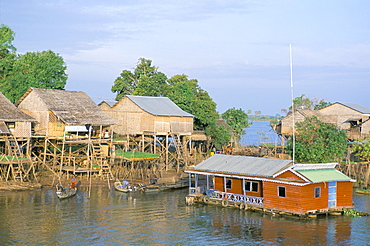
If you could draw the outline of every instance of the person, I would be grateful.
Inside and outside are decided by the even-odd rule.
[[[75,189],[76,187],[76,176],[74,175],[72,175],[71,185],[71,189]]]

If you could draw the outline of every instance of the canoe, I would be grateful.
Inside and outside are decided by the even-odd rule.
[[[56,194],[58,197],[58,198],[62,199],[70,197],[75,195],[77,191],[77,188],[72,189],[70,188],[64,188],[60,186],[57,186],[57,189]]]
[[[358,193],[362,194],[366,194],[370,195],[370,190],[368,189],[356,189],[355,192]]]
[[[142,191],[146,188],[145,187],[141,185],[132,185],[127,181],[126,180],[122,182],[118,181],[117,180],[114,184],[115,189],[118,191],[123,192],[127,192]]]
[[[124,182],[116,181],[114,184],[115,189],[118,191],[124,192],[128,192],[132,191],[132,190],[129,185],[130,184],[125,184]]]

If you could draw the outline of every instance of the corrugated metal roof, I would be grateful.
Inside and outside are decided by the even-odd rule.
[[[337,181],[349,181],[352,179],[337,170],[337,169],[334,168],[330,169],[326,169],[306,170],[295,170],[310,180],[314,183],[322,182]]]
[[[265,158],[248,156],[242,156],[228,155],[216,154],[195,166],[193,170],[216,172],[228,173],[245,175],[256,176],[273,177],[274,174],[288,167],[292,164],[292,160],[286,160]]]
[[[350,108],[364,114],[370,114],[370,108],[363,106],[359,104],[351,103],[341,103],[341,104]]]
[[[147,112],[153,115],[160,116],[169,116],[190,117],[194,117],[193,115],[184,111],[168,98],[166,97],[160,97],[140,96],[129,95],[125,96],[127,97],[131,100],[142,109]]]

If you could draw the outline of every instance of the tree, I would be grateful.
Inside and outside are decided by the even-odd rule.
[[[222,114],[222,118],[226,121],[233,131],[233,136],[234,142],[238,142],[241,138],[241,136],[245,134],[245,130],[244,129],[248,127],[250,125],[248,122],[248,115],[241,109],[239,109],[231,108]]]
[[[8,90],[9,86],[7,86],[9,77],[10,76],[13,69],[13,65],[16,57],[16,53],[15,55],[16,50],[12,43],[14,39],[15,33],[7,26],[3,24],[1,24],[0,29],[0,92],[4,92]]]
[[[0,49],[5,49],[10,53],[14,53],[15,55],[16,49],[12,43],[14,40],[15,33],[7,26],[3,24],[1,24],[0,27]]]
[[[194,113],[193,106],[194,108],[194,103],[196,100],[196,94],[198,86],[198,81],[195,79],[190,79],[190,81],[186,75],[176,75],[167,80],[168,84],[169,83],[167,97],[171,99],[178,106],[185,111],[190,113]]]
[[[50,50],[46,51],[38,52],[28,52],[25,54],[17,57],[14,63],[11,75],[7,82],[6,89],[4,93],[10,101],[15,102],[31,87],[51,89],[64,89],[68,76],[66,72],[67,67],[62,57]]]
[[[307,117],[303,122],[297,122],[296,127],[295,142],[291,137],[288,141],[288,145],[287,147],[291,156],[293,153],[293,144],[295,144],[295,154],[294,158],[297,162],[320,163],[337,161],[341,161],[345,156],[347,145],[347,137],[344,131],[339,129],[333,124],[325,123],[321,121],[315,116],[311,117]]]
[[[186,75],[175,75],[168,80],[168,92],[167,96],[176,104],[182,109],[187,112],[192,114],[195,116],[194,125],[195,129],[205,128],[215,123],[219,116],[216,110],[216,104],[206,91],[201,88],[198,84],[198,81],[195,79],[190,79],[190,81]]]
[[[166,94],[167,86],[166,82],[167,78],[165,74],[161,72],[158,72],[158,68],[152,65],[152,61],[144,58],[140,58],[136,67],[133,72],[127,70],[123,70],[120,75],[114,82],[114,84],[111,89],[112,93],[117,93],[115,100],[119,100],[126,95],[131,95],[131,94],[143,96],[162,96]]]
[[[362,159],[366,161],[368,163],[370,163],[370,137],[366,139],[359,139],[358,144],[356,144],[352,145],[352,151],[354,151],[356,156],[358,156]],[[364,187],[367,187],[369,183],[370,173],[370,164],[369,164],[367,168],[367,170],[364,176]]]
[[[295,110],[299,109],[314,110],[318,110],[327,106],[331,105],[331,103],[329,102],[327,102],[323,99],[315,98],[311,100],[310,98],[306,97],[305,93],[304,95],[303,93],[302,95],[293,99],[293,105]],[[284,109],[281,111],[286,113],[289,111]],[[290,105],[289,110],[291,113],[292,107]]]
[[[231,133],[226,129],[224,125],[223,125],[212,124],[208,126],[205,131],[206,135],[210,136],[216,148],[221,149],[223,145],[224,146],[227,145],[230,141],[230,136]]]

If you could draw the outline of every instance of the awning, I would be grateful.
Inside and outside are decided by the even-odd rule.
[[[65,126],[65,132],[86,132],[88,131],[86,127],[84,126]]]
[[[9,134],[11,133],[6,124],[4,123],[6,122],[0,122],[0,134]]]

